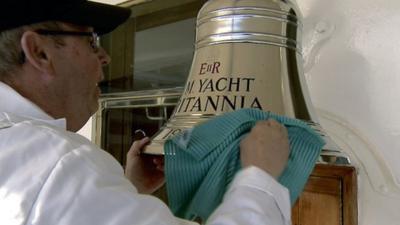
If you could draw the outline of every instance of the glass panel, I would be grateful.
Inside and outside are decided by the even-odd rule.
[[[134,68],[134,90],[143,90],[165,88],[184,86],[189,72],[194,51],[195,33],[195,28],[196,18],[192,18],[144,30],[136,33],[135,37]]]

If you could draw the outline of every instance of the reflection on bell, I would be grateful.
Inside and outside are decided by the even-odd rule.
[[[201,9],[197,18],[195,52],[189,76],[184,91],[172,116],[163,128],[154,136],[151,144],[146,147],[145,153],[152,154],[163,154],[163,144],[166,139],[180,132],[217,115],[242,108],[258,108],[265,111],[271,111],[275,113],[304,120],[317,122],[309,96],[302,70],[301,41],[301,22],[299,21],[296,7],[288,1],[270,0],[210,0]]]

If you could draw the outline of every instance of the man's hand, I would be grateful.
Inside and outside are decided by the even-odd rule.
[[[252,129],[248,136],[241,141],[240,146],[242,167],[244,168],[250,166],[256,166],[262,169],[272,176],[276,178],[282,173],[288,161],[289,149],[289,145],[288,136],[286,128],[274,120],[270,119],[266,121],[259,121]]]
[[[145,145],[149,143],[150,139],[146,137],[142,139],[133,143],[128,153],[127,154],[127,158],[125,171],[125,175],[133,184],[137,188],[139,193],[147,194],[151,194],[159,188],[164,184],[164,174],[163,170],[164,166],[164,160],[162,156],[156,156],[141,154],[142,150]]]

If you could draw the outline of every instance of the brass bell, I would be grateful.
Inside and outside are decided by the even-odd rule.
[[[255,108],[308,121],[317,122],[309,96],[302,68],[301,41],[301,30],[302,26],[296,6],[288,1],[278,0],[209,0],[200,10],[197,17],[195,50],[192,65],[184,91],[174,112],[167,123],[152,139],[152,143],[146,147],[145,153],[152,154],[163,154],[163,146],[166,139],[180,132],[217,115],[242,108]]]

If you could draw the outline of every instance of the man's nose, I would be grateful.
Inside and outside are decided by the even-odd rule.
[[[98,53],[99,57],[99,58],[101,62],[102,66],[105,66],[109,64],[111,60],[110,56],[107,53],[101,46]]]

